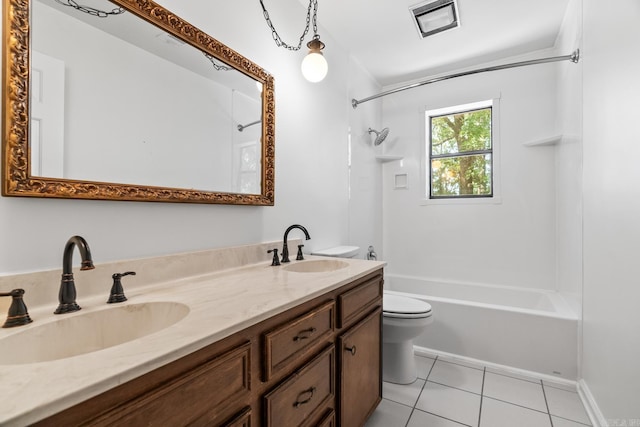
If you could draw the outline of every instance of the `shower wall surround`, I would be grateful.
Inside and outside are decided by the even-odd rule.
[[[444,279],[459,282],[474,282],[543,289],[555,289],[555,228],[556,220],[555,159],[553,146],[527,147],[522,144],[557,134],[556,111],[556,64],[544,64],[463,77],[422,87],[385,97],[383,103],[384,126],[390,126],[397,143],[387,145],[387,154],[404,156],[403,160],[383,165],[384,249],[390,272],[430,279]],[[423,156],[425,152],[425,110],[499,98],[500,108],[499,124],[500,138],[499,144],[500,162],[494,166],[500,173],[501,192],[499,202],[478,204],[473,201],[456,200],[446,204],[421,205],[425,192]],[[408,188],[394,189],[395,174],[408,174]],[[526,59],[553,56],[553,52],[537,52]],[[514,62],[521,58],[512,58],[501,62]]]

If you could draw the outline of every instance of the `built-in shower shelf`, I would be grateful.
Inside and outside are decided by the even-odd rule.
[[[543,146],[547,146],[556,145],[561,142],[563,136],[561,133],[560,135],[556,135],[546,138],[530,141],[523,143],[523,145],[528,147]]]
[[[403,160],[403,156],[391,155],[377,155],[376,158],[379,162],[384,163],[401,160]]]

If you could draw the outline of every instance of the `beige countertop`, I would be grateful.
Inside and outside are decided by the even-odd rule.
[[[0,339],[49,322],[55,322],[62,317],[81,316],[89,312],[125,305],[159,301],[182,303],[189,307],[189,313],[181,320],[167,328],[129,342],[90,353],[53,361],[0,366],[0,426],[25,425],[51,415],[177,359],[290,308],[305,302],[383,267],[385,263],[353,259],[343,259],[349,266],[335,271],[318,273],[300,273],[287,271],[284,266],[272,267],[265,261],[164,282],[157,285],[149,284],[128,290],[123,278],[128,301],[113,306],[105,304],[105,295],[94,295],[79,299],[83,308],[78,312],[61,315],[52,315],[55,305],[43,304],[29,310],[34,322],[28,325],[9,329],[0,329]],[[307,260],[325,259],[321,257],[307,256]],[[12,351],[0,346],[0,352]],[[308,261],[292,261],[293,264]],[[82,279],[77,275],[76,282]]]

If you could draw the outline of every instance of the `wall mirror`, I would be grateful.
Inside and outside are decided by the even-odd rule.
[[[156,3],[146,0],[5,0],[3,28],[3,150],[2,193],[7,196],[265,205],[274,204],[275,126],[274,78],[259,66]]]

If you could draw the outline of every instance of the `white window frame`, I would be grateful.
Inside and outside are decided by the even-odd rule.
[[[421,174],[423,178],[423,197],[420,204],[424,206],[431,205],[481,204],[498,204],[502,203],[501,194],[500,148],[500,98],[491,98],[491,99],[435,109],[425,109],[423,117],[425,130],[423,143],[422,168]],[[430,198],[431,188],[430,165],[430,145],[431,133],[430,118],[465,111],[476,110],[492,107],[492,117],[491,121],[492,131],[492,196],[480,197],[472,197]]]

